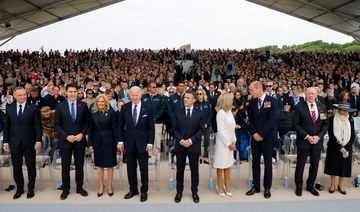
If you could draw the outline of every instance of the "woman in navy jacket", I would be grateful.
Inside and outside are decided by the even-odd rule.
[[[208,164],[208,151],[210,136],[210,123],[212,119],[212,107],[209,101],[208,100],[206,93],[204,89],[198,89],[196,92],[197,96],[197,100],[194,104],[194,107],[202,111],[204,116],[205,127],[204,136],[204,156],[203,154],[204,163]],[[202,162],[202,157],[200,157],[200,162]]]
[[[94,108],[91,114],[91,117],[89,125],[89,150],[94,153],[95,166],[97,167],[98,176],[99,184],[99,188],[98,197],[102,196],[105,187],[104,182],[104,168],[107,168],[108,176],[108,195],[111,196],[113,195],[112,181],[113,177],[113,167],[117,165],[116,154],[117,146],[116,131],[117,127],[116,118],[116,114],[109,104],[109,100],[107,98],[104,94],[99,94],[96,98],[94,102]]]

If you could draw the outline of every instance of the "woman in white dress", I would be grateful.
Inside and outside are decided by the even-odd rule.
[[[213,167],[217,169],[217,191],[220,196],[224,197],[225,195],[232,196],[230,192],[230,183],[229,185],[230,177],[230,167],[234,164],[233,152],[236,148],[236,142],[235,127],[236,123],[231,111],[233,99],[234,97],[232,93],[224,93],[220,95],[217,104],[215,108],[217,112],[216,118],[218,131],[216,135],[215,153],[214,158],[214,162]],[[222,185],[222,172],[224,172],[224,176],[225,186]],[[222,191],[224,187],[225,191]]]

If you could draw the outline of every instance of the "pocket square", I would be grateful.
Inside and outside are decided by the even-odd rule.
[[[147,117],[147,115],[143,115],[142,117]]]

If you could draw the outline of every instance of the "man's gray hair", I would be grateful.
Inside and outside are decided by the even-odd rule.
[[[142,94],[142,89],[138,86],[134,86],[130,88],[128,92],[129,93],[131,94],[133,91],[139,90],[140,94]]]

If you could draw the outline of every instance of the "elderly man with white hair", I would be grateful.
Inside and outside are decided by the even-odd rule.
[[[141,189],[140,187],[141,194],[140,201],[144,203],[147,199],[148,185],[148,163],[149,153],[151,153],[154,142],[155,131],[154,122],[154,117],[152,109],[149,105],[141,101],[141,88],[137,86],[134,86],[129,90],[128,95],[131,101],[122,106],[118,123],[119,133],[119,139],[118,146],[119,150],[126,149],[127,159],[127,172],[130,190],[124,197],[125,199],[129,199],[139,194],[137,178],[137,162],[139,163],[141,178]]]

